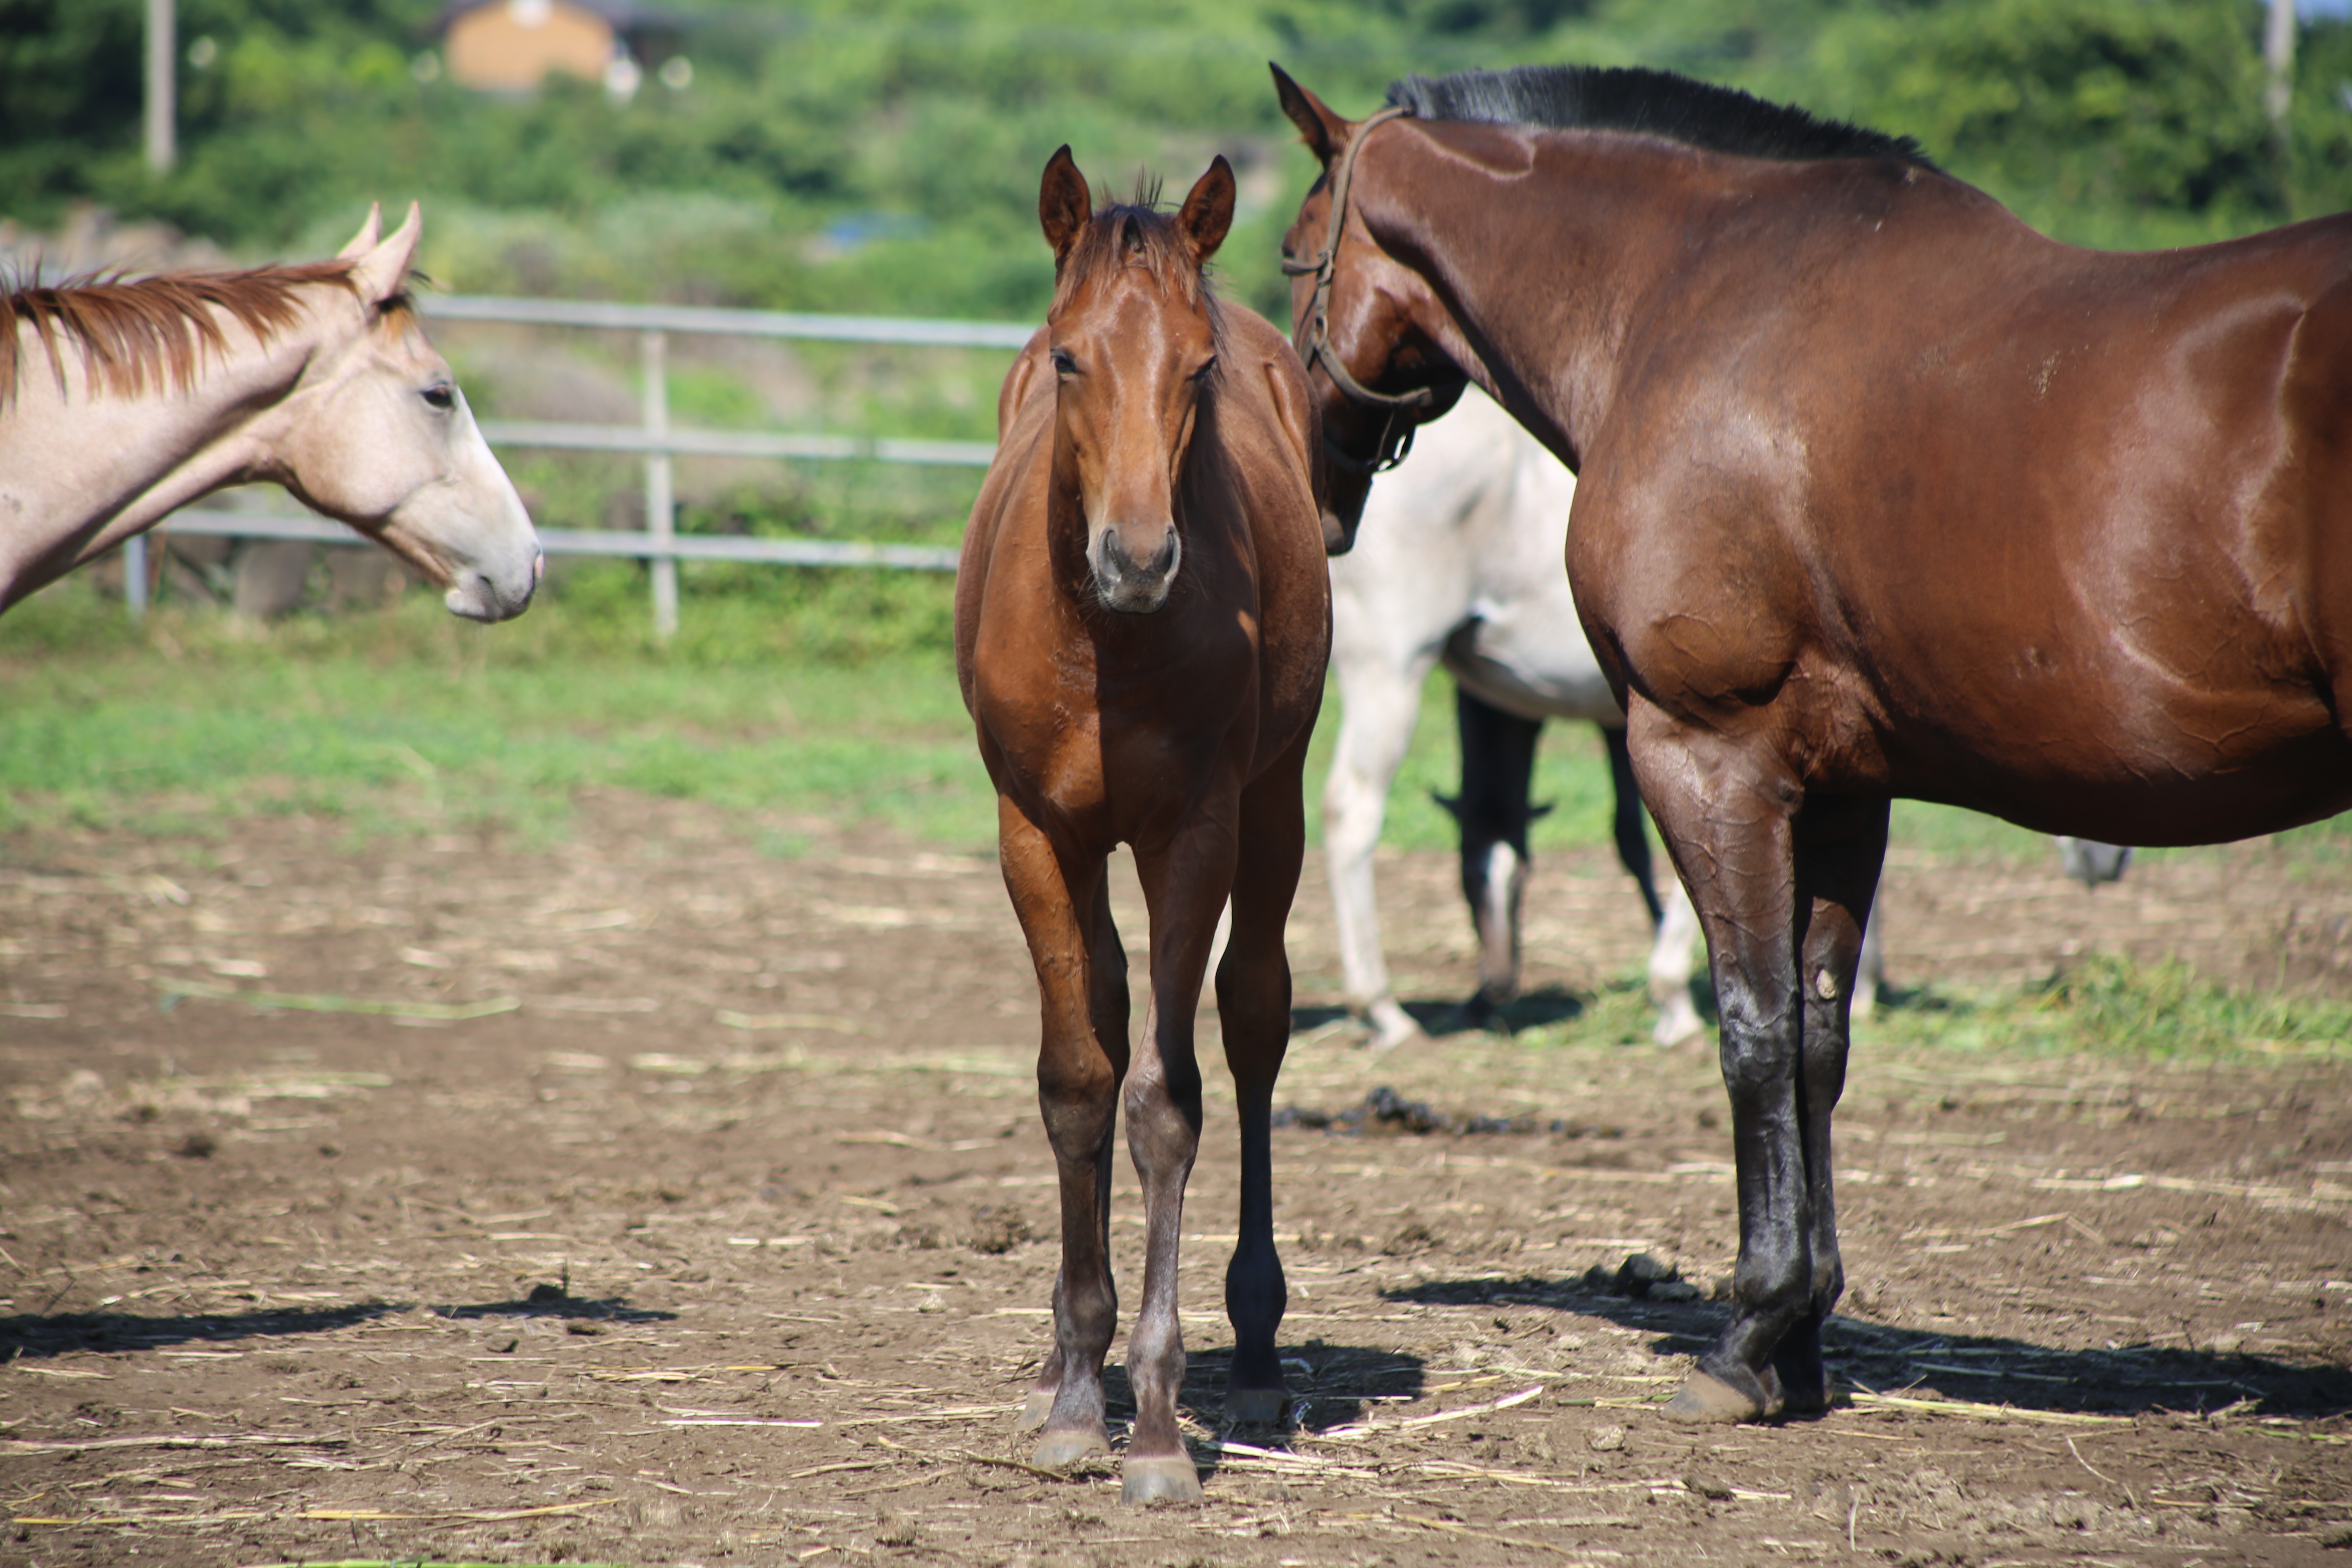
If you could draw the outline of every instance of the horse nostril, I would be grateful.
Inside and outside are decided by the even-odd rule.
[[[1149,571],[1155,576],[1166,576],[1174,567],[1177,547],[1177,540],[1173,530],[1170,530],[1163,538],[1150,564]]]

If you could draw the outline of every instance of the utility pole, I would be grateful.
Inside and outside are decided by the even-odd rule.
[[[2263,102],[2271,125],[2272,152],[2279,214],[2288,219],[2294,217],[2293,148],[2289,116],[2292,96],[2292,75],[2296,29],[2294,0],[2270,0],[2263,50],[2266,77]]]
[[[170,173],[175,162],[175,87],[176,48],[175,0],[146,0],[146,33],[144,122],[146,162],[151,171],[158,175]]]

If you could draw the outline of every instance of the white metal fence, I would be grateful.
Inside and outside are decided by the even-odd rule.
[[[480,426],[492,447],[643,455],[646,526],[643,531],[540,530],[546,552],[643,559],[649,563],[655,631],[666,638],[678,626],[677,562],[695,559],[776,564],[953,571],[957,559],[953,548],[880,542],[680,535],[675,531],[674,459],[681,455],[984,467],[993,457],[993,444],[782,432],[676,428],[668,415],[668,340],[677,333],[900,346],[1017,351],[1034,329],[1013,323],[829,315],[552,300],[425,295],[418,302],[427,319],[633,331],[639,336],[641,421],[635,426],[483,420]],[[352,531],[313,515],[274,514],[197,508],[173,513],[168,527],[179,534],[350,543]],[[125,599],[134,617],[144,612],[147,585],[146,541],[142,535],[125,545]]]

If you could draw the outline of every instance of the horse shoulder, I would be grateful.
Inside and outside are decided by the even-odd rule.
[[[955,589],[954,628],[959,679],[968,710],[973,710],[978,698],[975,675],[982,623],[989,616],[992,585],[997,595],[1017,591],[1013,584],[995,581],[1002,546],[1026,523],[1034,524],[1036,563],[1044,563],[1045,481],[1050,467],[1054,402],[1051,379],[1026,378],[1026,385],[1014,387],[1024,364],[1016,363],[999,406],[1010,416],[1002,428],[1000,445],[971,510],[961,545]]]

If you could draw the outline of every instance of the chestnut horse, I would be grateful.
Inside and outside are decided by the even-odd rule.
[[[404,290],[422,226],[414,205],[400,230],[384,237],[377,210],[335,259],[239,272],[169,274],[136,280],[94,279],[0,292],[0,610],[208,493],[231,484],[272,480],[388,549],[444,589],[448,609],[464,617],[494,622],[523,612],[540,578],[541,551],[525,507],[481,435],[447,365],[425,339]]]
[[[956,587],[958,677],[999,802],[1001,867],[1036,968],[1041,997],[1040,1105],[1059,1169],[1063,1260],[1054,1296],[1055,1336],[1021,1424],[1043,1428],[1035,1461],[1055,1466],[1108,1449],[1102,1372],[1118,1310],[1108,1251],[1111,1142],[1122,1093],[1145,1205],[1146,1273],[1127,1363],[1137,1409],[1122,1471],[1127,1501],[1197,1501],[1202,1494],[1174,1409],[1186,1365],[1176,1302],[1181,1204],[1202,1126],[1202,1081],[1192,1045],[1196,1008],[1221,911],[1231,896],[1232,933],[1215,978],[1227,1062],[1237,1086],[1242,1157],[1239,1239],[1226,1278],[1226,1303],[1236,1338],[1225,1409],[1233,1421],[1278,1421],[1286,1398],[1274,1339],[1287,1297],[1272,1231],[1269,1112],[1289,1033],[1291,984],[1283,940],[1303,856],[1302,772],[1328,657],[1329,602],[1311,458],[1318,437],[1304,371],[1281,332],[1255,315],[1214,298],[1201,272],[1232,222],[1234,178],[1220,156],[1172,216],[1142,201],[1097,209],[1066,146],[1045,169],[1039,215],[1056,259],[1055,302],[999,395],[1000,448],[971,513]],[[1108,903],[1106,858],[1121,842],[1132,847],[1150,916],[1150,1009],[1130,1057],[1126,956]]]
[[[1844,1078],[1856,952],[1881,867],[1892,797],[1943,801],[2049,832],[2161,846],[2223,841],[2312,822],[2352,807],[2352,217],[2326,218],[2221,245],[2134,256],[2050,242],[1902,142],[1654,71],[1538,68],[1399,82],[1384,112],[1351,123],[1276,72],[1283,106],[1325,168],[1287,237],[1300,334],[1335,449],[1334,527],[1360,508],[1367,469],[1425,411],[1475,379],[1580,476],[1567,556],[1579,616],[1627,711],[1635,773],[1708,935],[1737,1164],[1741,1239],[1729,1321],[1666,1412],[1682,1421],[1739,1420],[1822,1409],[1830,1394],[1819,1335],[1843,1285],[1832,1202],[1831,1120]]]

